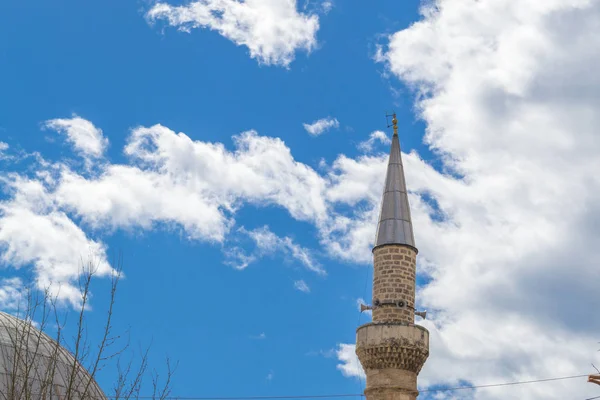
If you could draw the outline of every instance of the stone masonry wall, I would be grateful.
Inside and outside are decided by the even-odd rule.
[[[373,253],[374,259],[373,305],[377,299],[381,302],[404,300],[409,307],[401,309],[393,305],[383,305],[375,308],[372,313],[372,319],[374,323],[390,322],[414,324],[414,318],[415,292],[416,278],[416,251],[409,247],[401,245],[387,245],[376,248]]]
[[[368,400],[414,400],[418,397],[417,384],[417,374],[406,371],[394,369],[384,369],[382,370],[373,370],[367,371],[367,386],[365,390],[365,394]]]

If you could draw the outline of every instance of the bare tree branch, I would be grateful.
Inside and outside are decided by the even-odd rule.
[[[114,386],[114,399],[139,399],[144,388],[145,378],[149,368],[149,346],[139,354],[138,367],[134,368],[134,355],[122,369],[122,356],[129,347],[129,337],[124,345],[117,344],[123,339],[121,335],[114,335],[112,323],[115,309],[117,289],[122,273],[122,258],[120,254],[111,281],[110,293],[105,319],[98,344],[91,344],[88,340],[90,336],[86,320],[91,296],[91,284],[99,266],[92,261],[83,264],[79,282],[81,300],[77,307],[73,339],[65,344],[65,328],[69,311],[58,300],[59,292],[47,290],[38,291],[33,284],[27,285],[22,301],[18,302],[16,314],[19,318],[0,312],[0,330],[10,343],[0,342],[0,366],[4,365],[5,371],[0,371],[0,400],[107,400],[96,382],[97,374],[110,363],[115,362],[117,375]],[[172,368],[171,361],[167,358],[164,384],[159,384],[159,375],[155,368],[151,372],[152,399],[166,400],[171,392],[172,378],[176,368]],[[53,330],[52,337],[47,334]]]

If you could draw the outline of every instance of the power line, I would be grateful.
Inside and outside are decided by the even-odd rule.
[[[357,397],[366,397],[362,393],[360,394],[341,394],[319,395],[299,395],[295,396],[291,395],[277,396],[255,396],[221,397],[167,397],[163,400],[269,400],[304,399],[321,399],[334,398]],[[563,380],[588,377],[588,374],[580,375],[560,377],[533,380],[502,383],[481,385],[453,387],[449,388],[429,389],[420,390],[419,393],[430,392],[438,392],[462,390],[484,388],[497,387],[536,383]],[[148,397],[137,397],[137,399],[154,399],[149,395]],[[600,395],[592,398],[584,399],[589,400],[600,399]],[[107,396],[108,399],[114,399],[114,396]]]
[[[228,397],[167,397],[163,399],[167,400],[270,400],[301,399],[330,398],[353,397],[365,397],[365,394],[335,394],[331,395],[316,395],[294,396],[270,396]],[[136,397],[136,399],[153,399],[153,397]],[[114,397],[108,397],[109,399]]]
[[[553,378],[541,379],[526,381],[520,381],[504,383],[492,384],[483,385],[467,386],[455,387],[449,388],[433,389],[428,389],[418,391],[420,392],[434,392],[451,391],[460,390],[481,388],[496,387],[516,385],[536,383],[569,379],[580,378],[590,376],[587,374],[583,375],[579,375],[562,377]]]

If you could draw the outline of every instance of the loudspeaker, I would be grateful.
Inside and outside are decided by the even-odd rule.
[[[422,317],[424,320],[426,317],[427,312],[425,311],[421,311],[423,312],[415,312],[415,315]]]

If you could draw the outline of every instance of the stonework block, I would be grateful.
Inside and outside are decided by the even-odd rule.
[[[399,245],[390,245],[377,248],[373,251],[374,261],[373,302],[377,299],[381,302],[396,302],[402,300],[411,307],[414,307],[415,297],[416,255],[414,249]],[[401,322],[410,324],[414,323],[414,310],[410,309],[401,309],[393,305],[386,305],[373,309],[373,322]],[[403,290],[396,290],[399,286]]]
[[[425,328],[418,326],[411,326],[388,324],[371,324],[362,325],[357,331],[356,353],[366,373],[367,383],[365,394],[368,400],[374,400],[383,399],[387,400],[406,399],[414,400],[418,396],[417,385],[417,376],[426,360],[429,353],[429,333]]]
[[[357,337],[356,352],[363,367],[368,370],[376,370],[392,368],[408,371],[418,374],[429,354],[429,333],[425,328],[415,325],[410,326],[389,324],[367,324],[360,327],[357,331]]]
[[[413,400],[417,399],[418,391],[406,391],[395,389],[374,389],[372,390],[365,390],[365,395],[367,400]]]
[[[417,374],[412,372],[394,369],[380,369],[378,370],[369,370],[366,372],[367,376],[367,386],[365,392],[369,400],[376,399],[414,399],[418,393],[416,390],[417,384]]]

